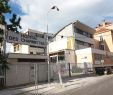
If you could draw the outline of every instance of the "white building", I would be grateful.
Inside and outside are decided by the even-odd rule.
[[[79,21],[74,21],[76,22],[73,22],[64,27],[54,35],[54,41],[49,44],[49,50],[51,62],[55,63],[64,64],[63,70],[65,67],[66,69],[68,64],[69,73],[70,72],[76,72],[81,70],[85,72],[90,71],[88,70],[92,71],[94,67],[103,66],[101,65],[106,66],[108,63],[109,65],[111,64],[110,60],[109,62],[103,59],[103,56],[107,56],[106,55],[111,52],[109,52],[105,50],[101,50],[99,47],[99,45],[100,41],[95,37],[94,39],[94,35],[98,36],[95,29],[92,28],[84,24]],[[104,60],[104,64],[100,61],[103,60]],[[103,34],[99,32],[99,36],[101,34]],[[111,53],[113,54],[112,51]]]
[[[6,77],[6,86],[10,86],[21,85],[30,83],[34,83],[35,78],[36,74],[36,73],[33,72],[36,71],[37,73],[39,83],[40,82],[47,81],[48,77],[48,72],[47,55],[46,49],[47,45],[47,33],[36,31],[37,30],[27,29],[29,30],[25,33],[21,33],[17,34],[9,31],[7,38],[7,42],[10,43],[11,43],[11,49],[12,53],[8,53],[8,57],[9,67],[11,69],[7,70]],[[48,38],[50,41],[53,35],[52,34],[48,34]],[[50,70],[50,79],[53,79],[53,74]],[[36,63],[37,65],[37,72],[36,69]]]
[[[48,33],[37,31],[32,29],[28,29],[27,32],[24,33],[27,34],[35,36],[39,38],[41,39],[39,40],[43,40],[41,41],[45,42],[45,44],[44,42],[45,46],[42,46],[40,45],[41,46],[29,45],[18,44],[14,43],[11,47],[11,51],[14,53],[17,53],[30,54],[44,55],[46,55],[46,41],[47,39],[46,40],[47,34]],[[54,34],[50,34],[49,32],[48,37],[48,39],[51,40],[53,35]]]

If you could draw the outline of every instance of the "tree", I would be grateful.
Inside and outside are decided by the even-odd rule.
[[[5,18],[5,14],[7,13],[11,13],[10,6],[8,4],[9,1],[7,0],[0,0],[0,26],[6,26],[7,22],[6,24]],[[6,76],[6,69],[8,69],[8,64],[7,66],[8,61],[7,63],[7,59],[6,55],[1,52],[0,53],[0,75],[5,76]],[[0,27],[0,45],[4,44],[3,43],[4,37],[4,29]],[[5,86],[5,82],[6,78],[1,78],[0,81],[1,81],[0,86],[5,87],[3,86]],[[2,87],[0,87],[0,88],[1,88]]]
[[[19,17],[18,19],[16,14],[13,14],[12,18],[10,19],[10,23],[12,24],[7,25],[7,29],[17,33],[20,32],[17,30],[22,28],[20,25],[21,18]]]
[[[3,28],[0,27],[0,45],[4,43],[2,42],[6,39],[4,39],[5,31],[4,29],[8,30],[6,31],[9,32],[9,30],[15,32],[19,32],[18,29],[21,29],[20,23],[21,19],[20,17],[18,18],[16,14],[13,13],[12,12],[10,7],[9,4],[9,0],[0,0],[0,26],[3,26],[5,27]],[[9,69],[7,59],[8,57],[6,53],[4,52],[5,53],[1,52],[0,53],[0,74],[4,75],[5,77],[6,75],[6,69]],[[9,19],[10,23],[8,24],[6,20],[5,15],[6,13],[10,13],[11,15],[11,13],[13,14],[11,19]],[[4,78],[3,82],[5,83],[6,78],[5,80]],[[1,82],[1,78],[0,80]],[[1,87],[1,83],[0,85]]]

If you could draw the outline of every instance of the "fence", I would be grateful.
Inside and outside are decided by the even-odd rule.
[[[36,65],[34,64],[37,64],[37,77],[38,75],[37,79],[39,82],[43,82],[47,81],[47,76],[48,78],[47,73],[47,69],[48,71],[47,66],[48,66],[47,63],[16,63],[14,64],[10,64],[9,67],[11,69],[7,70],[6,77],[6,86],[12,86],[21,85],[25,84],[34,83],[35,77],[36,76],[35,73],[35,67]],[[51,74],[50,75],[52,76],[52,73],[50,72]]]

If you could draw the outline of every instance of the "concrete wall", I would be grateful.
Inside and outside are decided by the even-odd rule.
[[[60,50],[67,49],[67,43],[68,39],[67,38],[63,38],[63,39],[52,42],[49,44],[49,50],[50,54],[51,52],[55,52]]]
[[[34,53],[32,54],[43,53],[44,53],[44,49],[42,48],[40,48],[36,47],[38,48],[29,47],[29,55],[31,51],[32,52]]]
[[[56,35],[54,39],[57,40],[61,40],[62,39],[61,36],[63,36],[63,38],[67,38],[68,37],[73,36],[73,25],[71,24],[65,27]]]
[[[73,50],[65,50],[65,57],[66,63],[71,63],[75,64],[75,51]]]
[[[86,64],[90,67],[92,67],[93,63],[92,51],[91,48],[86,48],[88,49],[84,49],[76,50],[75,54],[76,52],[76,55],[77,59],[76,57],[77,66],[81,68],[84,68],[84,64],[85,62],[89,64]]]
[[[38,70],[37,71],[38,77],[38,81],[40,82],[47,81],[48,77],[47,70],[48,72],[48,66],[47,61],[43,62],[34,62],[30,61],[32,62],[28,62],[25,60],[30,59],[45,59],[46,61],[47,57],[48,56],[35,55],[31,54],[33,55],[27,54],[18,54],[12,53],[14,54],[9,54],[8,58],[9,66],[9,68],[11,69],[7,70],[6,77],[6,85],[9,86],[22,85],[27,83],[31,83],[34,82],[34,76],[35,78],[34,72],[35,68],[34,70],[34,66],[36,66],[35,64],[39,65],[37,66]],[[53,74],[51,69],[50,67],[51,72],[50,70],[50,76],[51,80],[53,78]],[[18,61],[19,58],[23,59],[22,58],[26,61],[25,63],[24,61],[22,62]]]
[[[81,35],[77,33],[75,33],[75,39],[85,42],[92,44],[95,44],[95,40],[91,38],[87,37],[83,35]]]
[[[9,86],[21,85],[29,83],[33,83],[34,81],[35,76],[34,73],[34,64],[32,63],[33,64],[29,63],[17,63],[13,64],[10,64],[9,67],[11,69],[7,70],[6,77],[6,85]],[[38,67],[36,68],[38,68],[37,72],[38,76],[38,81],[40,82],[47,81],[47,64],[42,64],[44,63],[40,64],[38,62]],[[52,74],[51,76],[53,76]]]

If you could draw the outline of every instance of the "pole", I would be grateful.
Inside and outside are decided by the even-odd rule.
[[[50,68],[49,55],[49,46],[48,33],[48,16],[51,10],[57,9],[55,10],[59,11],[60,10],[56,7],[58,6],[54,6],[51,8],[52,9],[47,12],[47,14],[46,18],[47,16],[46,20],[47,22],[46,23],[47,35],[47,57],[48,69],[48,83],[50,83]]]
[[[63,86],[61,74],[60,69],[60,65],[58,63],[58,53],[57,55],[57,63],[58,73],[60,85]]]
[[[47,29],[47,37],[46,35],[47,39],[47,57],[48,69],[48,83],[50,83],[50,69],[49,56],[49,47],[48,34],[48,18],[49,10],[47,14],[47,20],[46,18],[47,22],[46,21],[47,25],[46,27]]]
[[[7,34],[6,36],[7,32],[7,25],[4,25],[4,29],[3,42],[3,55],[5,58],[6,54],[6,38]],[[4,85],[6,85],[6,69],[5,67],[3,71],[4,73]]]
[[[3,47],[3,54],[5,57],[6,53],[6,36],[7,30],[7,26],[5,24],[4,34]]]
[[[37,68],[38,66],[36,62],[34,65],[34,74],[35,78],[34,76],[35,84],[35,95],[38,95],[38,69]]]

